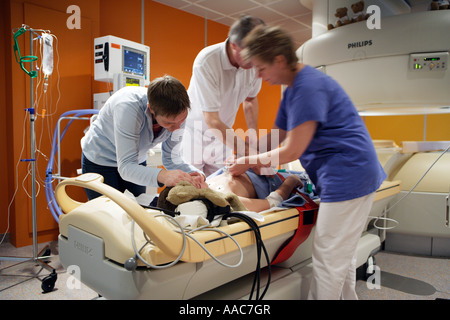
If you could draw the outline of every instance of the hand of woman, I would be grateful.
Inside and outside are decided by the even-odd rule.
[[[236,176],[238,176],[243,174],[251,167],[247,164],[234,164],[228,168],[228,172],[229,171],[231,175]]]
[[[227,169],[230,173],[230,174],[234,176],[238,176],[244,173],[249,169],[252,167],[249,163],[246,163],[246,157],[240,157],[242,158],[235,159],[231,162],[232,161],[227,162]]]

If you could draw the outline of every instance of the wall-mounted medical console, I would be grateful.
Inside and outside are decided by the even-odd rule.
[[[143,86],[149,84],[150,74],[150,49],[148,46],[124,39],[113,36],[106,36],[94,39],[94,79],[98,81],[108,82],[119,81],[123,84],[128,85],[138,85]],[[114,79],[115,75],[123,75],[118,79]]]

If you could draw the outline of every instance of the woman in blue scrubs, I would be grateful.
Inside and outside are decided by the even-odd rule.
[[[268,146],[268,152],[236,159],[229,171],[236,176],[249,168],[281,165],[298,159],[314,184],[321,200],[313,243],[313,277],[309,295],[309,299],[357,299],[355,288],[356,250],[358,241],[365,226],[372,204],[375,192],[386,177],[377,157],[371,138],[353,103],[338,83],[324,73],[304,64],[298,63],[293,43],[289,35],[277,27],[257,27],[244,41],[243,57],[251,61],[265,82],[287,86],[280,104],[273,130],[277,130],[283,146]],[[271,141],[270,134],[264,141]]]

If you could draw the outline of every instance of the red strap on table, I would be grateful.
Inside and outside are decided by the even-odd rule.
[[[299,213],[298,227],[293,237],[284,246],[276,255],[274,259],[270,264],[273,265],[280,263],[290,258],[300,244],[301,244],[308,238],[310,234],[312,229],[316,222],[319,205],[317,204],[306,195],[299,192],[296,193],[305,199],[306,203],[300,207],[296,207]],[[277,174],[284,182],[284,177],[278,173]]]

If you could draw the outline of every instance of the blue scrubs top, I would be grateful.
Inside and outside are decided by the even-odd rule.
[[[364,196],[374,192],[387,177],[378,160],[373,143],[366,127],[349,97],[335,80],[323,73],[309,66],[305,66],[296,76],[293,85],[285,90],[276,119],[276,125],[283,130],[290,131],[305,122],[313,120],[318,122],[318,127],[310,144],[300,158],[300,162],[315,185],[322,202],[334,202],[350,200]]]

